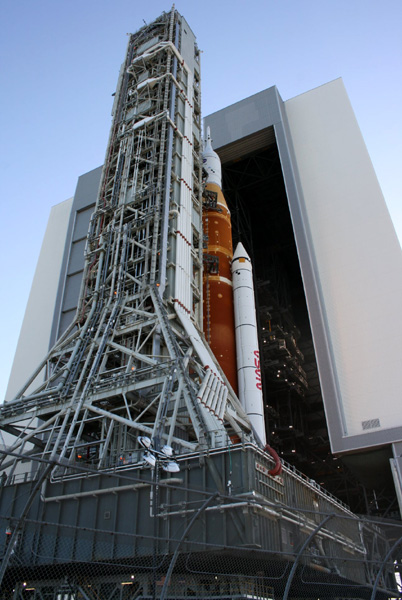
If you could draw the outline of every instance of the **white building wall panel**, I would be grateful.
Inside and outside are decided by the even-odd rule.
[[[19,338],[8,385],[5,400],[9,401],[17,394],[21,387],[34,372],[40,362],[48,353],[55,306],[69,220],[73,200],[72,198],[54,206],[51,210],[35,273]],[[37,378],[33,387],[37,386],[41,380]]]
[[[402,253],[366,148],[342,81],[339,79],[285,102],[285,107],[301,184],[306,220],[305,226],[316,271],[318,291],[322,301],[324,324],[329,342],[335,378],[338,386],[340,398],[339,414],[344,436],[353,436],[402,426],[401,398],[402,382]]]

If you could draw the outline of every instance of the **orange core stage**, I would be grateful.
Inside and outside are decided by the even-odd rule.
[[[216,183],[207,183],[205,187],[203,219],[203,228],[207,246],[204,250],[203,301],[203,326],[205,335],[209,344],[233,389],[237,394],[237,374],[233,300],[231,269],[231,263],[233,256],[232,235],[230,213],[221,189]]]

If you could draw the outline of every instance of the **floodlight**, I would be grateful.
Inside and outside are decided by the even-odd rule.
[[[161,449],[161,454],[162,452],[165,456],[169,457],[173,456],[173,451],[172,447],[168,446],[169,445],[164,445]]]
[[[169,462],[162,464],[162,469],[167,472],[174,473],[176,473],[180,471],[180,468],[177,462],[173,461],[169,461]]]
[[[145,453],[143,457],[144,461],[146,461],[151,467],[155,467],[156,463],[156,457],[149,453]]]
[[[151,444],[151,440],[149,437],[145,436],[139,436],[138,439],[139,444],[143,447],[147,449],[150,448]]]

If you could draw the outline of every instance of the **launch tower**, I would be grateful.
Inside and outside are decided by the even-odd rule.
[[[121,69],[113,109],[113,120],[97,203],[91,221],[85,251],[85,268],[77,313],[73,322],[14,400],[3,407],[4,428],[18,437],[11,450],[19,456],[12,459],[10,477],[19,459],[28,452],[31,457],[64,460],[72,465],[81,457],[90,457],[98,469],[108,468],[128,458],[135,463],[142,459],[143,450],[138,442],[138,435],[150,436],[156,446],[173,445],[177,454],[226,446],[230,435],[251,436],[248,421],[201,333],[202,311],[202,194],[199,54],[191,28],[174,10],[130,37],[126,59]],[[202,410],[211,385],[217,397],[213,410]],[[30,383],[42,371],[44,382],[32,392],[26,392]],[[209,387],[204,384],[207,366]]]
[[[3,452],[0,506],[1,598],[65,599],[182,598],[288,598],[293,580],[300,586],[292,597],[317,597],[324,584],[331,597],[340,597],[340,585],[358,588],[364,598],[374,586],[381,598],[396,592],[392,566],[378,558],[390,552],[386,536],[379,528],[360,521],[347,507],[287,464],[282,468],[261,446],[246,411],[202,333],[203,315],[203,198],[204,178],[201,159],[201,101],[199,53],[193,32],[174,8],[130,36],[125,62],[121,69],[114,101],[112,126],[98,196],[86,239],[84,271],[76,316],[17,395],[0,409],[0,428],[14,439]],[[237,288],[252,280],[248,254],[236,254]],[[249,340],[244,346],[244,366],[248,366]],[[247,413],[256,415],[256,405],[252,401]]]

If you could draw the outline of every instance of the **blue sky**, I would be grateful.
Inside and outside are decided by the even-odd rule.
[[[103,163],[111,119],[110,114],[118,72],[126,50],[127,32],[133,32],[171,7],[170,1],[150,0],[144,3],[137,0],[0,0],[0,90],[0,122],[2,142],[0,149],[0,269],[2,285],[1,303],[0,398],[4,397],[7,381],[42,240],[51,206],[72,196],[79,175]],[[205,0],[201,2],[177,0],[175,6],[186,18],[196,35],[202,54],[202,112],[206,115],[275,84],[285,100],[339,77],[343,79],[399,237],[402,241],[402,113],[401,109],[402,87],[402,0],[396,0],[234,0]]]

